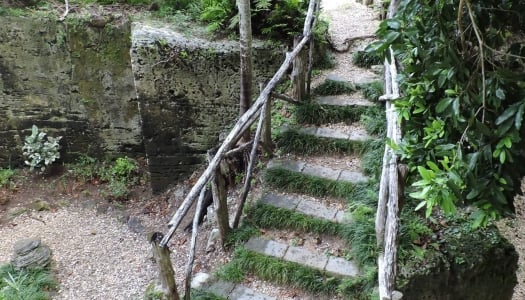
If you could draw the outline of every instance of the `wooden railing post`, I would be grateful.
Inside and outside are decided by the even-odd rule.
[[[165,295],[165,299],[170,300],[180,300],[175,281],[173,268],[170,257],[170,251],[167,245],[161,246],[160,243],[163,237],[163,234],[159,232],[155,232],[151,237],[150,241],[152,244],[153,254],[156,262],[159,268],[159,278],[161,283],[162,291]]]
[[[306,53],[303,49],[295,58],[293,62],[293,69],[291,74],[292,86],[292,97],[299,101],[304,101],[306,94],[306,64]],[[294,48],[297,46],[303,37],[302,35],[298,35],[294,37]]]

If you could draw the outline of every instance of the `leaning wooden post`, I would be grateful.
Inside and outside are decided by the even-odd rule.
[[[306,61],[305,63],[306,58],[305,51],[301,51],[296,57],[293,62],[293,69],[291,74],[292,86],[292,97],[299,101],[303,101],[305,97],[306,93],[305,87],[306,81]],[[303,37],[302,35],[296,35],[294,38],[294,48],[297,46]]]
[[[266,112],[265,117],[263,123],[261,135],[261,142],[263,149],[266,153],[266,154],[272,156],[273,152],[274,145],[271,136],[271,105],[272,99],[271,94],[266,101],[266,103],[262,109]],[[260,82],[260,91],[263,91],[264,85]]]
[[[195,256],[198,230],[198,224],[205,194],[206,190],[205,186],[201,191],[199,196],[195,213],[193,220],[192,227],[192,235],[191,240],[189,257],[185,277],[185,291],[184,300],[191,300],[191,278]]]
[[[221,171],[224,161],[220,161],[218,169],[215,171],[215,175],[211,182],[213,201],[214,210],[220,235],[222,248],[224,246],[226,237],[230,230],[229,220],[229,216],[227,204],[227,192],[226,181],[224,177],[223,172]],[[211,161],[212,157],[211,153],[208,151],[208,160]]]
[[[160,243],[163,238],[163,234],[159,232],[155,232],[151,237],[150,241],[152,244],[153,254],[156,262],[159,267],[159,274],[161,285],[162,291],[165,295],[165,299],[170,300],[180,300],[175,281],[174,276],[174,272],[171,261],[170,257],[170,253],[169,249],[167,245],[161,246]]]
[[[256,158],[258,143],[267,113],[266,106],[263,106],[258,124],[251,151],[247,170],[246,171],[246,175],[244,184],[243,189],[241,193],[240,200],[237,208],[232,227],[235,229],[238,227],[244,206],[251,184],[251,179],[253,167],[254,167]]]
[[[309,46],[308,59],[307,71],[306,86],[306,96],[310,98],[311,92],[311,81],[314,59],[315,42],[313,36],[310,40]],[[314,14],[315,16],[312,23],[312,29],[316,30],[315,29],[319,16],[320,0],[316,0],[314,3]]]

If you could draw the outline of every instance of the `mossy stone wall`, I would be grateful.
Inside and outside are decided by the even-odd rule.
[[[23,160],[21,150],[24,136],[30,134],[32,123],[45,130],[51,135],[63,135],[61,143],[63,156],[66,160],[79,154],[93,155],[143,152],[142,140],[136,93],[133,84],[133,77],[129,53],[131,30],[129,22],[114,23],[103,28],[94,28],[81,19],[69,18],[64,22],[42,17],[21,17],[5,16],[0,18],[0,141],[0,166],[5,167],[9,165],[14,167],[21,165]]]
[[[234,41],[211,41],[182,35],[166,26],[155,24],[134,23],[132,53],[133,68],[141,113],[145,148],[147,152],[153,190],[159,190],[174,180],[185,178],[205,161],[206,150],[218,145],[220,133],[227,133],[237,118],[239,109],[239,43]],[[273,75],[284,59],[284,52],[255,42],[254,47],[254,63],[255,83],[266,81]]]
[[[63,23],[53,18],[2,16],[0,22],[0,167],[15,167],[23,165],[22,148],[24,136],[29,136],[33,123],[53,136],[62,136],[62,161],[70,161],[79,155],[89,155],[98,157],[126,155],[147,157],[154,191],[161,191],[171,184],[186,177],[204,162],[205,152],[219,143],[219,135],[232,126],[238,115],[239,89],[239,44],[234,41],[211,41],[183,35],[161,23],[137,22],[133,24],[124,16],[107,16],[104,24],[93,23],[92,16],[70,14]],[[284,51],[255,42],[255,83],[268,80],[282,63]]]

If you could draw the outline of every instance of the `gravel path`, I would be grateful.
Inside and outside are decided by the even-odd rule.
[[[14,244],[17,240],[32,237],[38,237],[52,249],[52,258],[56,264],[57,276],[60,283],[59,290],[54,299],[69,299],[73,300],[88,299],[142,299],[146,287],[154,278],[156,271],[151,259],[151,248],[144,237],[131,232],[126,225],[107,215],[96,215],[94,211],[82,210],[69,207],[53,212],[46,212],[26,214],[15,219],[7,226],[0,228],[0,259],[2,263],[7,262],[12,254]]]

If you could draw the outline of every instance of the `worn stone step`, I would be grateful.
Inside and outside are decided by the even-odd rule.
[[[330,180],[345,182],[356,183],[360,183],[368,181],[368,177],[361,172],[357,171],[342,169],[336,169],[325,167],[311,163],[309,163],[288,159],[272,159],[267,163],[267,168],[280,168],[299,173],[306,175],[314,176]]]
[[[360,142],[372,139],[372,138],[366,131],[363,127],[355,126],[340,129],[323,126],[312,126],[308,127],[303,127],[298,130],[299,133],[311,135],[322,138],[341,139],[351,141],[358,141]]]
[[[363,106],[367,107],[374,106],[375,104],[363,96],[362,91],[357,91],[347,95],[343,95],[321,96],[317,96],[313,98],[313,102],[323,105],[338,106]]]
[[[356,264],[352,262],[339,257],[328,256],[324,254],[311,251],[302,247],[292,246],[271,240],[258,237],[253,237],[245,243],[245,248],[251,251],[265,255],[275,257],[286,261],[293,262],[315,269],[326,272],[334,276],[347,277],[354,277],[359,276],[359,271]]]
[[[312,201],[303,196],[293,195],[281,195],[270,192],[265,194],[260,198],[259,202],[265,204],[280,208],[286,209],[319,219],[321,219],[336,223],[349,222],[349,218],[345,216],[344,211],[324,205],[324,204]]]
[[[347,68],[344,73],[345,74],[340,74],[337,70],[333,70],[333,72],[325,74],[324,81],[329,81],[345,83],[350,84],[356,86],[367,84],[380,80],[383,80],[381,76],[368,69],[355,66],[351,61]]]
[[[210,275],[206,273],[196,273],[192,281],[191,286],[194,289],[202,290],[227,299],[236,300],[277,300],[277,298],[272,296],[266,295],[243,285],[225,281],[215,279]]]

